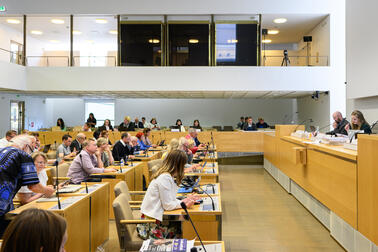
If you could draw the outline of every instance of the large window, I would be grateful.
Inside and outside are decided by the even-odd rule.
[[[23,16],[8,16],[6,17],[0,17],[0,61],[3,61],[11,63],[19,64],[23,64]]]
[[[110,120],[112,125],[114,125],[114,117],[115,112],[114,103],[113,101],[86,101],[85,104],[85,116],[84,120],[86,121],[88,118],[90,113],[93,113],[97,121],[97,123],[96,127],[102,126],[105,120],[108,119]]]

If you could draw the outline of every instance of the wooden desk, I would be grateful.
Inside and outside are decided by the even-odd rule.
[[[209,250],[215,248],[211,245],[219,245],[217,246],[216,246],[216,250],[210,250],[212,251],[221,252],[225,252],[225,246],[224,241],[203,241],[203,243],[208,252]],[[196,247],[201,246],[201,245],[200,241],[195,241],[195,245]]]
[[[216,152],[212,153],[209,153],[204,157],[201,158],[200,156],[200,158],[204,161],[209,162],[216,162],[218,159],[218,153]]]
[[[102,182],[108,182],[109,184],[109,199],[108,206],[109,212],[108,210],[109,219],[114,219],[114,214],[112,205],[114,198],[115,200],[114,188],[117,183],[121,181],[125,181],[127,184],[129,188],[129,190],[135,190],[134,181],[135,172],[135,168],[139,167],[141,164],[141,162],[134,162],[132,168],[130,165],[126,166],[122,169],[122,173],[115,172],[113,173],[106,173],[92,174],[92,176],[105,176],[108,178],[102,178]],[[111,166],[107,168],[113,168],[119,170],[120,166]]]
[[[195,205],[191,208],[188,211],[194,224],[196,227],[199,234],[203,240],[222,240],[222,215],[221,196],[220,195],[213,197],[215,203],[216,211],[207,211],[201,210],[202,205]],[[172,211],[165,211],[163,218],[164,220],[177,221],[181,221],[181,225],[183,234],[183,238],[188,239],[194,239],[196,236],[195,232],[192,227],[189,221],[184,220],[185,211],[182,209],[177,209]],[[203,198],[207,201],[207,206],[211,202],[209,198],[204,196]]]
[[[37,200],[20,207],[12,211],[7,214],[10,218],[20,213],[24,210],[30,208],[37,208],[46,210],[50,210],[60,215],[66,219],[67,225],[67,232],[69,238],[65,246],[66,251],[90,251],[90,220],[89,216],[90,202],[90,198],[87,194],[86,196],[61,197],[61,202],[63,209],[50,209],[57,206],[57,202],[37,202]],[[75,199],[76,201],[64,207],[66,201],[70,200]]]
[[[201,177],[201,182],[202,184],[209,183],[215,183],[219,182],[219,167],[217,162],[213,163],[207,163],[203,170],[203,172],[195,172],[185,173],[185,176],[196,176]],[[213,171],[214,168],[214,173]],[[213,165],[214,163],[214,167]]]

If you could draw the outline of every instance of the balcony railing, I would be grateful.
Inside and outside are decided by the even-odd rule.
[[[0,49],[0,61],[4,61],[10,63],[22,65],[23,63],[23,56],[21,52],[14,52],[1,48]]]
[[[263,56],[262,61],[262,66],[329,66],[328,56],[288,56],[285,60],[285,56]]]

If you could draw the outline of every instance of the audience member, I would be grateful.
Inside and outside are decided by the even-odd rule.
[[[167,151],[163,153],[161,159],[166,159],[164,158],[168,155],[167,154],[174,150],[177,150],[179,147],[179,140],[176,138],[172,138],[168,146]]]
[[[244,116],[240,117],[240,122],[237,123],[237,129],[239,129],[243,130],[243,128],[245,121],[244,117],[242,117]]]
[[[135,123],[130,122],[131,118],[129,116],[125,116],[124,119],[124,121],[119,125],[118,130],[121,131],[135,131],[134,124]]]
[[[70,148],[71,152],[75,152],[77,153],[81,152],[82,148],[82,145],[86,138],[86,135],[83,133],[78,133],[75,140],[71,142]]]
[[[253,122],[252,117],[248,117],[246,122],[243,127],[243,130],[246,131],[255,131],[257,130],[256,126]]]
[[[120,140],[116,142],[113,148],[113,152],[112,150],[114,160],[117,161],[121,161],[119,160],[123,159],[125,160],[128,155],[130,158],[134,158],[133,154],[134,150],[131,143],[131,137],[129,133],[122,133],[121,138]]]
[[[144,128],[144,126],[142,122],[141,123],[137,117],[134,119],[134,128],[139,129]]]
[[[145,117],[142,117],[142,123],[144,128],[148,128],[149,127],[149,123],[147,122]]]
[[[56,191],[50,186],[43,186],[39,181],[37,172],[32,159],[30,155],[34,150],[32,146],[35,139],[33,136],[23,135],[13,137],[11,145],[0,150],[0,192],[1,190],[0,199],[0,238],[10,221],[5,218],[6,213],[14,209],[13,202],[13,198],[22,186],[27,186],[32,191],[36,193],[42,193],[49,197]]]
[[[67,231],[67,225],[65,219],[61,216],[49,210],[45,210],[34,208],[30,208],[23,211],[13,219],[3,236],[3,242],[1,248],[1,252],[58,252],[65,252],[64,248],[68,238]]]
[[[179,145],[178,150],[180,150],[186,153],[187,154],[187,158],[188,164],[191,164],[194,156],[190,148],[191,147],[189,142],[187,138],[183,137],[180,137],[179,141]]]
[[[184,125],[183,127],[181,119],[177,119],[176,124],[176,125],[180,131],[181,132],[185,132],[186,131]]]
[[[264,120],[261,116],[259,119],[258,117],[258,122],[256,124],[256,128],[268,128],[269,126]]]
[[[84,123],[83,128],[82,126],[82,131],[87,132],[91,132],[92,131],[89,125],[89,123]]]
[[[66,131],[65,123],[64,122],[62,118],[58,118],[57,121],[57,126],[59,126],[62,131]]]
[[[138,138],[134,136],[131,136],[131,144],[134,149],[134,153],[137,152],[138,152],[142,149],[141,148],[138,142]]]
[[[140,150],[147,150],[147,149],[152,147],[151,145],[147,145],[145,144],[146,140],[145,142],[145,137],[143,133],[142,132],[138,132],[136,135],[136,136],[138,140],[138,145],[140,146]]]
[[[18,133],[14,130],[9,130],[8,132],[7,130],[5,137],[0,140],[0,148],[2,148],[6,147],[10,144],[10,140],[16,136],[17,134]]]
[[[199,140],[198,139],[198,132],[195,130],[197,129],[189,128],[188,132],[189,134],[184,138],[188,139],[189,143],[189,144],[191,147],[190,149],[194,155],[196,153],[199,147],[204,147],[204,144],[201,144]]]
[[[152,118],[150,122],[149,127],[151,130],[160,130],[160,126],[157,122],[156,118]]]
[[[41,147],[40,140],[39,141],[39,136],[40,136],[38,132],[32,132],[30,135],[35,137],[36,140],[35,151],[40,151]]]
[[[155,148],[158,146],[154,144],[153,145],[152,140],[151,142],[149,138],[151,135],[151,129],[149,128],[144,128],[143,132],[144,136],[144,144],[152,147]]]
[[[354,110],[351,114],[351,125],[347,124],[345,127],[345,130],[348,131],[351,129],[352,130],[361,130],[365,133],[371,134],[372,133],[370,125],[367,123],[361,111],[357,110]]]
[[[112,125],[111,126],[111,121],[108,119],[107,118],[104,122],[104,124],[98,128],[100,132],[105,131],[103,130],[109,131],[109,130],[113,131],[114,129]]]
[[[103,167],[107,167],[114,164],[114,159],[112,153],[110,149],[110,145],[108,143],[108,139],[106,138],[100,137],[97,141],[97,146],[100,153],[102,164],[103,162]]]
[[[90,113],[86,123],[87,123],[90,128],[94,128],[96,126],[97,122],[96,118],[95,118],[93,113]]]
[[[344,135],[348,135],[348,133],[346,129],[345,130],[346,125],[349,125],[349,122],[345,119],[347,118],[343,118],[342,113],[339,111],[337,111],[332,114],[334,120],[333,125],[334,130],[327,132],[326,133],[326,134],[331,135],[341,134]]]
[[[103,130],[103,132],[102,130],[99,136],[99,137],[104,138],[106,138],[108,140],[108,144],[111,145],[112,145],[111,141],[109,139],[109,132],[105,130]]]
[[[104,166],[103,165],[100,152],[99,150],[98,152],[96,140],[93,138],[88,138],[83,144],[83,150],[75,158],[71,164],[68,172],[67,176],[71,178],[71,182],[74,184],[79,184],[84,181],[90,181],[89,176],[94,173],[103,173],[114,172],[117,170],[110,168],[99,168]]]
[[[59,163],[65,158],[69,158],[74,157],[76,153],[75,152],[71,152],[70,146],[72,142],[72,138],[70,135],[66,134],[62,136],[62,144],[57,148],[56,155],[57,160]]]

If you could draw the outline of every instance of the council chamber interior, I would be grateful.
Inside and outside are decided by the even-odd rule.
[[[33,245],[41,250],[74,251],[167,251],[335,251],[371,252],[378,250],[377,177],[375,161],[378,145],[378,89],[375,83],[376,50],[372,45],[376,34],[365,44],[360,40],[375,27],[374,10],[378,5],[373,0],[365,0],[357,4],[351,0],[321,1],[312,4],[297,0],[287,3],[279,1],[216,1],[181,3],[174,1],[136,2],[113,0],[104,5],[100,0],[58,3],[21,1],[0,3],[0,117],[0,179],[0,230],[2,251],[29,251]],[[26,236],[35,225],[34,236]]]

